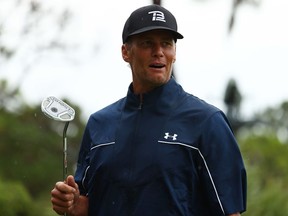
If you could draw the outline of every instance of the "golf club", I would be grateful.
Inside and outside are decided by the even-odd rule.
[[[63,179],[66,180],[67,174],[67,168],[68,164],[67,157],[67,139],[66,134],[69,124],[69,122],[73,120],[75,116],[75,112],[74,109],[67,104],[61,100],[53,96],[50,96],[43,100],[41,105],[41,109],[44,114],[48,117],[54,120],[58,121],[65,122],[65,125],[63,131]]]

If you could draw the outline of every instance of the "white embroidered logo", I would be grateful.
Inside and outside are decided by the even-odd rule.
[[[169,139],[173,139],[173,141],[177,140],[177,136],[179,136],[177,134],[171,135],[167,132],[167,134],[166,132],[164,138],[166,139],[171,138]]]
[[[163,12],[159,11],[151,11],[147,13],[149,14],[153,14],[152,19],[152,21],[159,21],[166,22],[165,17]]]

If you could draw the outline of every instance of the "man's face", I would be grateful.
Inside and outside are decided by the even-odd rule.
[[[170,79],[172,71],[172,66],[176,59],[176,45],[173,36],[169,31],[163,30],[154,30],[132,36],[131,37],[128,43],[124,44],[122,47],[122,55],[124,60],[130,64],[132,70],[133,84],[135,94],[148,92],[158,86],[165,84]]]

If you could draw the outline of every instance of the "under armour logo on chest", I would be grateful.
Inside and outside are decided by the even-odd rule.
[[[171,135],[167,132],[167,134],[166,132],[164,138],[167,139],[172,139],[173,141],[177,140],[177,136],[179,136],[177,134]]]
[[[152,11],[148,12],[148,14],[152,14],[153,16],[152,17],[152,21],[159,21],[166,22],[165,17],[163,12],[159,11]]]

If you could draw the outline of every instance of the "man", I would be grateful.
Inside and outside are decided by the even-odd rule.
[[[184,38],[177,30],[177,24],[173,15],[166,9],[157,5],[151,5],[140,8],[133,12],[126,22],[123,30],[122,58],[131,66],[133,82],[130,86],[126,97],[95,113],[90,117],[85,130],[79,155],[75,177],[69,175],[65,182],[57,182],[55,188],[51,191],[53,208],[58,214],[100,216],[187,216],[220,216],[224,215],[237,216],[246,209],[246,173],[238,146],[224,114],[218,109],[192,95],[185,92],[182,88],[171,76],[173,64],[176,59],[176,40]]]

